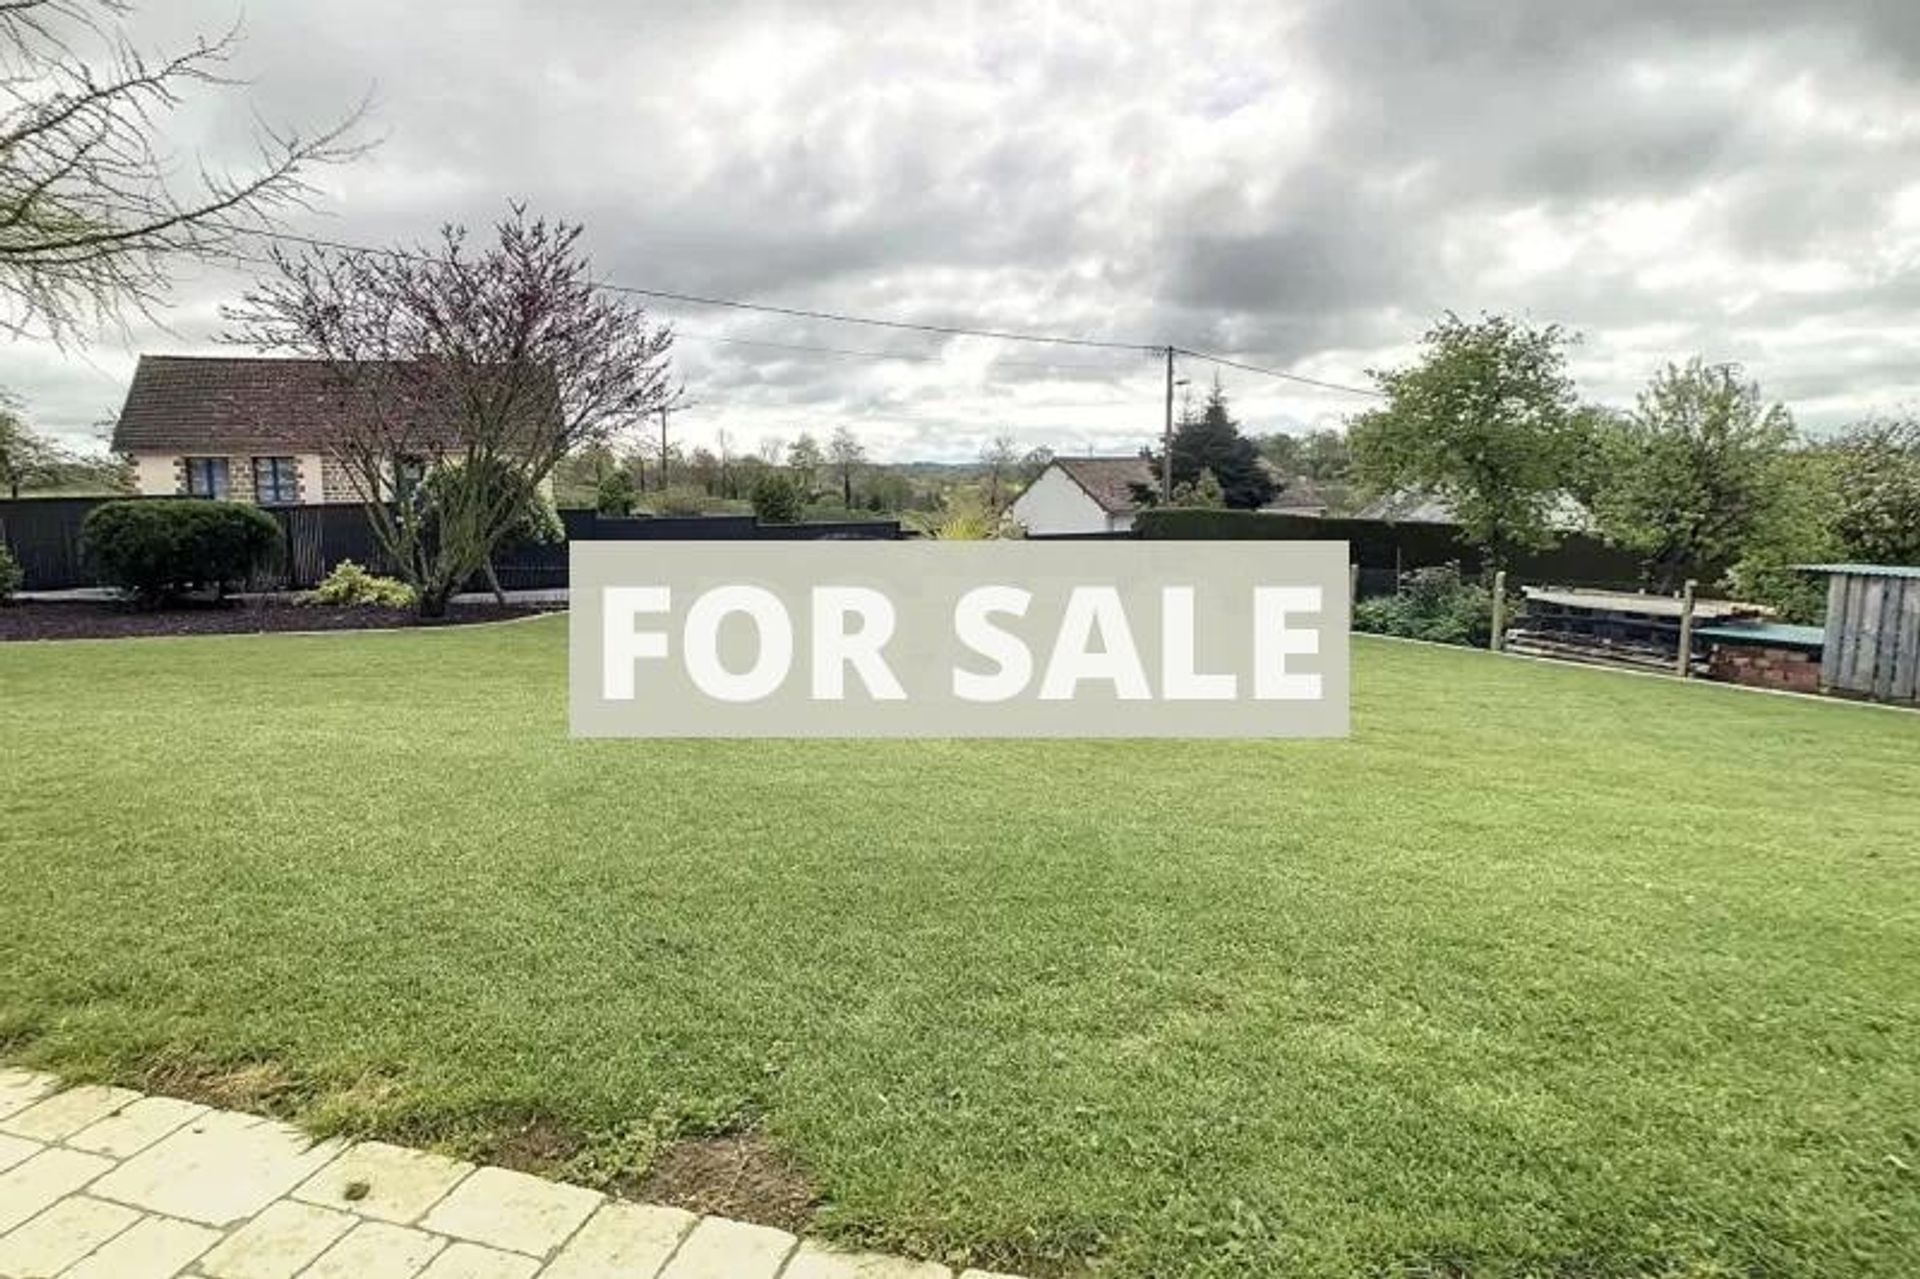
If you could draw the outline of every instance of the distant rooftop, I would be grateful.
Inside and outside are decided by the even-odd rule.
[[[1863,576],[1911,579],[1920,579],[1920,567],[1914,566],[1880,565],[1857,563],[1835,563],[1831,564],[1806,564],[1794,566],[1797,570],[1838,575]]]

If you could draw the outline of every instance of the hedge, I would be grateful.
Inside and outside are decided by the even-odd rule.
[[[84,550],[101,583],[124,590],[146,605],[159,605],[198,589],[223,594],[229,585],[242,584],[279,563],[285,540],[275,519],[249,504],[222,501],[149,499],[106,502],[89,512],[81,528]]]

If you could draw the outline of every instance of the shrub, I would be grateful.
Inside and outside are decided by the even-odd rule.
[[[89,512],[82,526],[82,545],[101,582],[128,592],[146,606],[163,604],[194,590],[210,589],[222,595],[228,586],[244,583],[276,564],[283,542],[279,526],[271,516],[248,504],[220,501],[147,499],[106,502]]]
[[[714,500],[697,488],[677,486],[654,494],[646,501],[647,508],[654,514],[664,516],[687,516],[704,514],[715,507]]]
[[[410,609],[416,601],[413,589],[405,583],[393,578],[375,575],[353,560],[343,558],[316,587],[299,595],[296,602],[305,605],[354,607],[373,606]]]
[[[757,519],[764,523],[777,524],[796,524],[801,517],[803,502],[801,490],[794,480],[782,472],[770,472],[759,477],[754,483],[751,494],[752,509]]]
[[[611,516],[627,516],[632,514],[637,500],[636,488],[631,473],[622,467],[608,472],[597,484],[595,492],[595,507],[599,514]]]
[[[4,542],[0,542],[0,603],[6,603],[20,587],[24,579],[24,572],[8,546]]]
[[[1419,569],[1403,575],[1399,594],[1358,601],[1354,610],[1354,630],[1450,644],[1484,646],[1490,640],[1492,624],[1492,595],[1490,589],[1464,579],[1457,564]]]

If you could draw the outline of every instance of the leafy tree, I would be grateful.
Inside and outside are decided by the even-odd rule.
[[[1211,469],[1202,471],[1197,480],[1175,486],[1172,505],[1180,507],[1211,509],[1225,509],[1225,490]]]
[[[1769,464],[1775,475],[1771,482],[1779,495],[1767,519],[1754,529],[1728,573],[1727,587],[1737,598],[1770,605],[1787,621],[1817,623],[1824,615],[1827,584],[1796,566],[1846,557],[1835,524],[1840,501],[1833,451],[1823,448],[1797,448],[1782,453]]]
[[[695,482],[706,496],[716,496],[719,492],[722,473],[722,461],[711,449],[701,446],[694,449],[688,460],[688,466]]]
[[[616,468],[608,471],[600,480],[595,491],[595,508],[601,515],[628,516],[632,514],[638,498],[638,492],[631,472],[624,468]]]
[[[1257,438],[1256,445],[1260,455],[1282,474],[1289,475],[1302,473],[1304,469],[1302,463],[1303,442],[1301,437],[1283,431],[1270,433]]]
[[[1658,589],[1670,590],[1689,577],[1708,578],[1734,563],[1783,507],[1785,472],[1776,464],[1795,438],[1791,416],[1780,404],[1767,405],[1757,384],[1741,382],[1729,366],[1707,366],[1697,357],[1684,365],[1668,365],[1639,396],[1636,410],[1601,425],[1595,454],[1600,463],[1591,505],[1607,538],[1642,555],[1644,580]]]
[[[1222,491],[1224,506],[1235,509],[1258,509],[1275,497],[1277,489],[1253,442],[1241,433],[1239,423],[1232,417],[1226,393],[1216,379],[1203,407],[1197,413],[1190,408],[1183,411],[1174,433],[1171,446],[1173,490],[1176,497],[1184,490],[1195,493],[1204,473],[1211,475]],[[1134,497],[1150,506],[1161,498],[1156,485],[1134,485]],[[1160,457],[1150,453],[1146,456],[1156,477],[1162,472]]]
[[[1346,432],[1335,429],[1317,429],[1303,438],[1299,452],[1301,468],[1307,477],[1321,483],[1336,483],[1346,479],[1353,463]]]
[[[1516,549],[1551,545],[1550,515],[1568,483],[1574,451],[1574,387],[1565,370],[1565,350],[1572,338],[1558,326],[1535,327],[1492,314],[1470,322],[1450,312],[1423,336],[1421,360],[1406,369],[1371,372],[1388,404],[1354,418],[1348,433],[1355,478],[1374,491],[1418,490],[1444,498],[1453,508],[1465,538],[1486,550],[1489,561],[1500,564]]]
[[[18,401],[9,396],[0,396],[0,485],[4,485],[10,498],[19,498],[22,489],[51,478],[66,459],[65,453],[50,439],[34,431],[20,416]]]
[[[1045,446],[1037,446],[1023,454],[1018,465],[1018,479],[1023,488],[1030,485],[1051,465],[1055,456],[1053,450]]]
[[[853,506],[853,478],[865,462],[865,450],[849,428],[843,425],[837,428],[830,439],[828,449],[828,458],[839,480],[843,507],[850,510]]]
[[[1872,563],[1920,565],[1920,420],[1907,417],[1870,419],[1849,429],[1832,449],[1835,496],[1835,530],[1849,558]]]
[[[175,114],[187,109],[194,89],[228,89],[238,83],[220,70],[234,52],[239,28],[162,55],[141,53],[119,23],[129,6],[119,0],[10,0],[0,5],[0,57],[8,90],[0,110],[0,294],[7,306],[0,322],[16,333],[42,332],[59,339],[75,337],[92,321],[111,318],[125,307],[150,315],[166,293],[169,268],[178,260],[231,260],[240,238],[308,200],[313,168],[349,159],[361,149],[349,139],[361,112],[313,133],[262,125],[256,136],[258,159],[246,170],[178,163],[169,144]]]
[[[579,226],[533,219],[518,205],[496,227],[496,242],[471,253],[465,228],[447,226],[438,244],[400,255],[315,249],[296,257],[275,249],[277,277],[255,288],[228,317],[251,346],[324,360],[337,388],[337,422],[329,448],[359,492],[375,534],[395,571],[414,589],[422,616],[441,616],[452,593],[486,564],[523,517],[522,493],[539,485],[568,453],[608,441],[677,398],[667,374],[672,331],[649,325],[644,311],[627,297],[596,288],[591,266],[578,249]],[[394,499],[396,470],[411,462],[449,472],[425,503]]]
[[[437,523],[445,512],[456,510],[466,492],[482,493],[486,501],[510,510],[514,513],[479,567],[498,603],[507,603],[493,560],[500,554],[526,544],[550,544],[565,540],[565,530],[552,503],[536,483],[500,456],[445,462],[428,471],[412,496],[425,516],[427,538],[439,537]]]
[[[817,486],[817,478],[825,464],[825,457],[817,441],[808,433],[803,433],[787,448],[787,465],[799,489],[803,502],[812,500]]]
[[[759,521],[771,524],[792,524],[800,521],[804,502],[803,494],[797,482],[788,474],[768,468],[754,481],[751,491],[752,510]]]

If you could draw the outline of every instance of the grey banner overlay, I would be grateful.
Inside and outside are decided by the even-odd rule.
[[[1008,542],[575,542],[570,551],[570,708],[573,735],[589,737],[1338,737],[1348,732],[1348,547],[1339,542]]]

